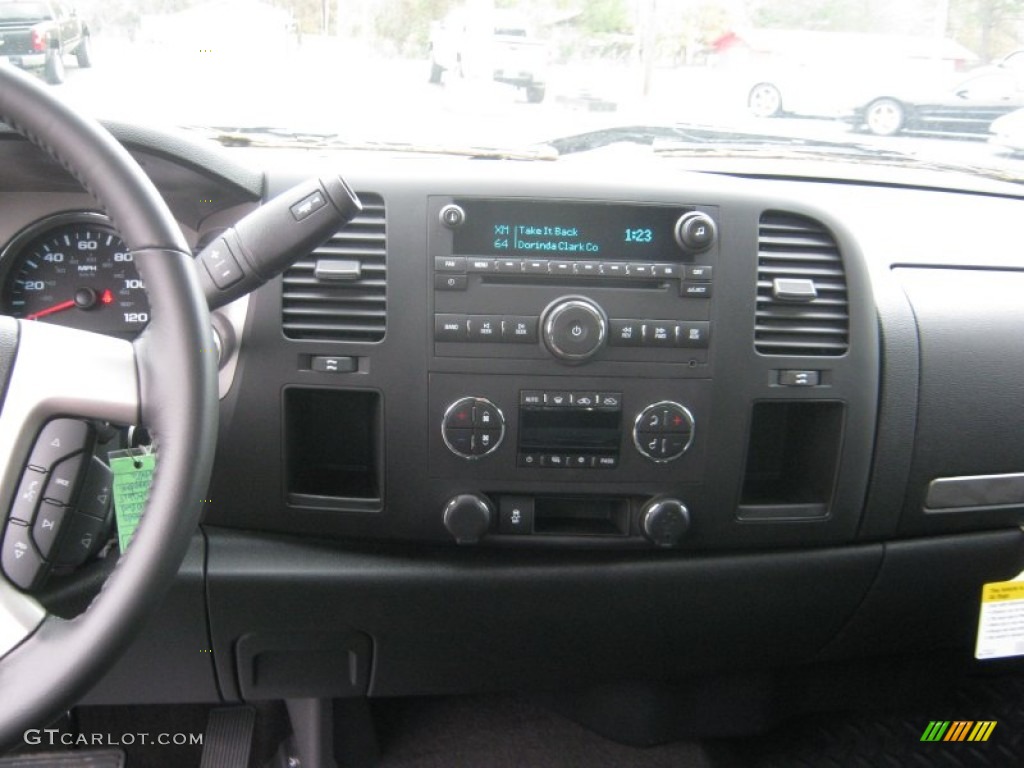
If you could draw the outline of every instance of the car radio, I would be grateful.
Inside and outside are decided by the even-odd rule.
[[[717,209],[713,206],[642,204],[560,200],[538,201],[432,197],[428,236],[432,263],[434,352],[436,357],[554,359],[566,365],[581,365],[591,361],[660,362],[706,367],[712,332],[710,313],[718,251]]]

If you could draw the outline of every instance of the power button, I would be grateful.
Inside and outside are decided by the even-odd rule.
[[[569,299],[560,301],[547,310],[543,325],[543,334],[546,345],[553,355],[569,362],[581,362],[593,356],[603,346],[607,332],[607,322],[600,307],[586,299]]]

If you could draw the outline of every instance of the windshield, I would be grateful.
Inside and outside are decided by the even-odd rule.
[[[1024,30],[1019,21],[1019,4],[967,0],[801,3],[782,0],[125,0],[82,0],[71,16],[79,32],[68,31],[60,77],[36,61],[36,71],[75,104],[101,118],[193,128],[223,144],[332,147],[340,149],[463,153],[499,157],[549,159],[634,151],[667,163],[685,164],[687,152],[707,159],[711,147],[721,154],[796,163],[808,149],[818,163],[869,165],[877,158],[887,170],[902,161],[1024,180],[1024,68]],[[5,12],[39,7],[41,3],[0,3]],[[702,129],[697,143],[679,125]]]
[[[49,18],[50,14],[46,4],[39,2],[0,2],[0,24],[6,24],[13,22],[43,20]]]

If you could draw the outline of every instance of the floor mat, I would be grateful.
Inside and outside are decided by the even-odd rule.
[[[892,768],[1001,768],[1012,765],[1024,765],[1024,677],[1016,675],[971,679],[958,686],[949,699],[899,716],[876,714],[809,716],[779,727],[770,735],[711,746],[710,751],[720,768]]]
[[[124,768],[125,755],[121,750],[105,750],[101,751],[69,753],[44,753],[0,758],[0,768]]]

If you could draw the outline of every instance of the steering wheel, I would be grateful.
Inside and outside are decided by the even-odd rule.
[[[129,154],[102,127],[65,106],[31,76],[8,66],[0,66],[0,119],[47,152],[77,178],[107,212],[132,254],[149,293],[152,320],[135,342],[0,315],[0,515],[6,533],[13,495],[33,442],[43,424],[56,415],[105,420],[123,425],[144,424],[153,437],[158,460],[143,518],[128,549],[88,608],[72,620],[59,619],[0,575],[0,745],[12,745],[26,728],[43,726],[51,716],[75,703],[105,672],[129,642],[175,576],[197,524],[212,465],[217,423],[216,362],[208,312],[186,241],[161,196]]]

